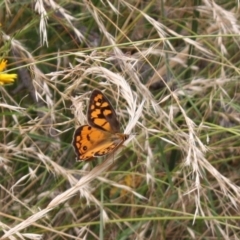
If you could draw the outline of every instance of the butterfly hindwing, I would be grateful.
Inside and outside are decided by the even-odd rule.
[[[112,134],[111,133],[94,128],[88,125],[83,125],[76,130],[74,136],[73,145],[78,156],[79,161],[80,160],[87,160],[93,157],[97,156],[101,156],[111,152],[124,141],[123,139]]]

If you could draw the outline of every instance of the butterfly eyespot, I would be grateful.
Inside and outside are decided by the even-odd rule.
[[[102,92],[98,90],[94,90],[90,96],[89,105],[88,109],[87,114],[88,125],[81,126],[75,131],[73,139],[73,145],[75,149],[78,159],[83,161],[91,159],[93,157],[102,156],[112,152],[121,146],[129,136],[120,132],[120,125],[118,121],[117,116],[110,102]]]

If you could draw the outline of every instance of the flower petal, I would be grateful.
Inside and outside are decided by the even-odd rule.
[[[4,73],[0,73],[0,83],[1,85],[10,83],[14,82],[17,77],[17,74],[10,74]]]
[[[7,60],[3,59],[0,64],[0,71],[2,71],[6,68],[7,62]]]

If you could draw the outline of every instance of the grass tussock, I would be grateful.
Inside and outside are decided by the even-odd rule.
[[[1,60],[7,59],[7,70],[0,71],[1,78],[18,75],[18,80],[12,79],[13,84],[4,83],[0,87],[1,97],[0,142],[0,193],[1,239],[198,239],[238,239],[240,234],[239,211],[240,188],[239,183],[240,122],[239,45],[240,26],[238,17],[238,4],[234,1],[223,2],[211,1],[194,2],[188,1],[151,1],[46,1],[32,2],[2,1],[0,20],[1,25],[0,42]],[[131,135],[123,147],[104,157],[85,162],[78,162],[71,144],[74,131],[78,126],[87,123],[86,113],[90,94],[94,88],[104,92],[116,110],[123,132]]]

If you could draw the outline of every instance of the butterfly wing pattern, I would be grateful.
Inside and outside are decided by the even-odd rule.
[[[94,90],[91,95],[88,109],[87,113],[88,125],[81,126],[75,131],[73,140],[73,144],[74,148],[79,160],[82,161],[89,160],[93,157],[102,156],[112,152],[117,148],[122,145],[129,136],[125,134],[120,133],[120,125],[117,118],[115,111],[106,97],[102,92],[98,90]]]
[[[103,94],[102,92],[98,90],[94,90],[91,95],[90,100],[87,117],[88,115],[88,123],[92,126],[99,129],[114,133],[116,133],[120,132],[120,125],[117,119],[117,116],[115,111],[109,101]]]

